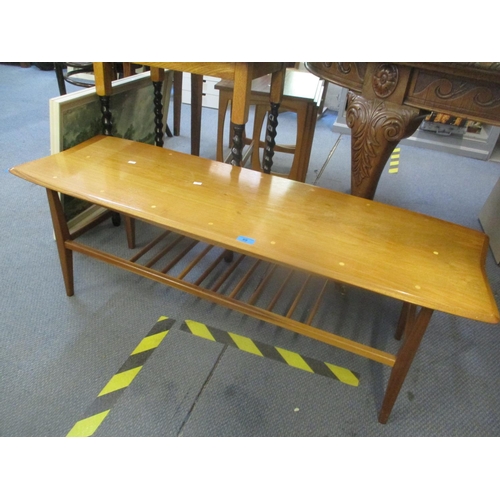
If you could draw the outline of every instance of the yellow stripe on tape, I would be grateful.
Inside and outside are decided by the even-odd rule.
[[[354,386],[359,386],[359,380],[350,370],[325,362],[326,365],[340,381],[346,384]]]
[[[233,340],[239,349],[259,356],[264,356],[255,344],[250,338],[246,337],[230,332],[228,332],[229,335]]]
[[[67,437],[88,437],[92,436],[97,429],[99,427],[110,411],[109,409],[105,411],[82,420],[76,423],[67,435]]]
[[[97,396],[101,396],[115,391],[127,387],[132,382],[135,377],[139,372],[143,366],[140,366],[114,375],[111,379]]]
[[[210,340],[215,341],[214,337],[213,336],[208,329],[205,324],[199,323],[195,321],[190,320],[186,320],[185,322],[188,326],[192,333],[197,336]]]
[[[390,167],[394,167],[388,170],[389,173],[392,174],[398,173],[399,160],[400,156],[399,151],[400,153],[400,148],[396,148],[392,151],[394,152],[391,154],[391,160],[389,164]]]
[[[281,355],[284,359],[289,365],[309,372],[314,373],[310,367],[300,355],[296,353],[286,350],[282,348],[276,347],[276,349]]]
[[[141,340],[141,341],[134,350],[131,354],[132,355],[152,349],[156,348],[160,344],[164,337],[168,334],[169,330],[164,331],[153,335],[148,336]]]

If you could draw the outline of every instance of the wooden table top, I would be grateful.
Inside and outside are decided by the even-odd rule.
[[[113,137],[98,136],[69,150],[12,168],[12,173],[31,182],[226,248],[302,270],[418,305],[469,318],[493,323],[499,320],[498,310],[484,272],[484,261],[488,247],[487,237],[480,232],[403,209],[302,183],[169,150]]]
[[[323,81],[311,73],[298,70],[289,67],[286,71],[284,84],[283,97],[292,97],[296,100],[308,102],[319,103],[322,95],[323,87]],[[252,81],[251,89],[253,94],[265,97],[269,99],[270,88],[271,84],[271,75],[265,75]],[[219,90],[232,90],[234,86],[233,81],[223,79],[214,86]]]
[[[281,70],[282,63],[276,62],[135,62],[138,64],[153,67],[173,70],[196,74],[216,77],[234,80],[238,72],[250,71],[253,79],[254,78]]]

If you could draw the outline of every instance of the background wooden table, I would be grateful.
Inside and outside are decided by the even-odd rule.
[[[275,62],[139,62],[134,63],[151,67],[151,76],[155,89],[155,107],[156,145],[163,145],[163,137],[162,122],[159,116],[161,112],[161,84],[164,79],[164,69],[192,73],[192,154],[199,154],[201,107],[201,88],[203,75],[213,76],[234,81],[234,92],[231,119],[235,132],[233,139],[233,164],[240,165],[242,156],[244,127],[248,120],[249,100],[252,80],[267,74],[272,74],[270,98],[269,141],[269,152],[265,160],[265,168],[270,171],[274,152],[274,138],[276,134],[276,119],[283,92],[285,69],[285,63]],[[104,133],[110,136],[111,120],[111,114],[109,100],[112,92],[111,87],[111,63],[97,62],[94,66],[97,94],[101,97]]]
[[[333,63],[309,62],[305,64],[309,71],[326,80],[349,89],[346,114],[347,125],[352,129],[351,194],[373,199],[380,176],[392,152],[399,141],[412,135],[428,112],[435,111],[500,126],[500,63]]]

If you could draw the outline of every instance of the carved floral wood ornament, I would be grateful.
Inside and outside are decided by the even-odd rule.
[[[399,72],[396,65],[383,63],[378,66],[372,78],[372,84],[375,95],[382,99],[388,98],[395,90],[398,84],[399,78]]]
[[[375,191],[376,185],[363,188],[362,184],[365,179],[378,180],[382,172],[378,165],[385,164],[394,148],[399,141],[413,134],[420,124],[424,115],[420,114],[419,110],[405,106],[399,106],[380,99],[367,100],[363,97],[349,91],[346,118],[347,125],[352,129],[351,147],[352,159],[352,185],[356,191],[362,191],[362,197],[373,198]],[[385,86],[388,90],[391,85]]]

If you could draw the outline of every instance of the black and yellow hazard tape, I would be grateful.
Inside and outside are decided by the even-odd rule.
[[[255,355],[275,360],[296,368],[331,378],[352,386],[359,386],[359,375],[351,370],[305,356],[279,347],[275,347],[231,332],[229,332],[191,320],[186,320],[181,326],[181,330],[188,332],[205,339],[225,344]]]
[[[165,316],[161,316],[153,327],[132,352],[129,357],[114,376],[110,380],[101,391],[96,399],[89,407],[85,413],[84,417],[76,423],[67,435],[67,437],[89,437],[93,435],[108,415],[114,405],[126,388],[130,385],[152,353],[160,344],[176,321]]]
[[[395,148],[392,153],[389,165],[389,173],[393,174],[398,173],[399,169],[400,149],[401,148]]]

